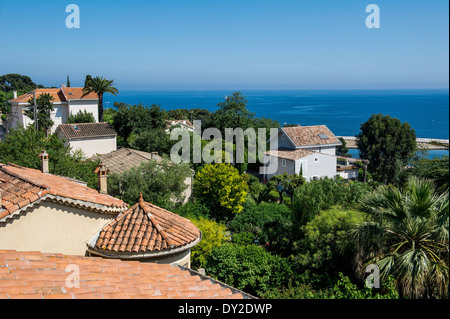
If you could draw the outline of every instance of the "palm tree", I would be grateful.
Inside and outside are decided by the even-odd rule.
[[[379,266],[381,279],[391,275],[397,280],[397,287],[402,295],[409,298],[448,297],[449,273],[449,205],[448,192],[439,195],[435,190],[435,186],[432,181],[411,177],[403,188],[388,186],[381,187],[364,197],[361,201],[362,207],[368,215],[368,221],[354,229],[350,234],[349,239],[356,247],[357,254],[356,261],[361,271],[369,264],[375,264]]]
[[[83,97],[92,92],[95,92],[98,96],[99,100],[98,104],[98,108],[99,122],[103,122],[103,93],[109,93],[115,95],[120,92],[113,86],[114,80],[108,80],[102,77],[96,76],[98,77],[93,78],[88,75],[86,78],[85,85],[83,89]]]

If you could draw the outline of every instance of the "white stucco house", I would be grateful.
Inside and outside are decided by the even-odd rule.
[[[50,118],[55,122],[50,133],[54,133],[58,125],[67,123],[70,113],[74,115],[81,111],[85,111],[93,114],[95,121],[98,122],[98,97],[96,93],[91,93],[83,97],[83,87],[66,87],[62,84],[61,88],[42,88],[25,94],[18,97],[15,94],[14,99],[9,101],[11,105],[11,114],[8,114],[7,124],[8,123],[7,130],[20,126],[25,127],[35,122],[24,114],[24,110],[30,106],[29,101],[34,98],[34,93],[37,99],[42,93],[50,94],[53,98],[52,102],[54,110]]]
[[[65,124],[60,124],[55,132],[60,138],[65,140],[65,144],[71,147],[72,151],[81,150],[83,153],[85,158],[89,158],[97,154],[106,154],[111,152],[117,150],[117,134],[110,124],[106,122],[100,122],[98,123],[87,123]]]
[[[267,164],[277,162],[276,173],[268,172],[264,174],[264,179],[268,180],[273,176],[285,173],[290,174],[302,174],[307,181],[327,177],[332,178],[337,175],[337,165],[336,148],[341,145],[340,140],[324,125],[308,126],[286,127],[280,128],[277,136],[272,138],[277,138],[278,142],[278,149],[267,151],[265,160]]]

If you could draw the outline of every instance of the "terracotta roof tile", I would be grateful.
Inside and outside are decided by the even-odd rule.
[[[189,245],[189,247],[199,241],[201,237],[200,230],[188,220],[180,216],[152,204],[144,202],[141,195],[139,202],[119,216],[102,229],[99,234],[93,249],[97,251],[121,253],[139,253],[169,250]]]
[[[78,256],[55,255],[36,252],[21,252],[10,250],[0,250],[0,295],[0,299],[120,299],[184,298],[219,298],[242,299],[250,296],[211,279],[201,278],[180,267],[163,264],[142,263],[134,261],[126,261]],[[73,272],[68,266],[89,267],[79,274],[79,281],[73,281]],[[57,260],[63,270],[50,267]],[[18,262],[28,266],[25,270],[16,268]],[[10,275],[2,278],[1,274]],[[101,272],[96,271],[100,268]]]
[[[305,126],[289,127],[285,127],[281,128],[283,131],[297,147],[312,146],[318,145],[337,144],[341,143],[339,139],[331,132],[327,126],[323,125],[319,125],[317,126]]]
[[[294,150],[288,149],[283,149],[281,148],[277,150],[271,150],[266,152],[266,155],[273,156],[290,160],[296,160],[313,154],[317,152],[315,152],[304,149],[298,149]]]
[[[123,201],[110,196],[101,194],[97,191],[93,189],[68,180],[63,177],[50,174],[44,174],[39,170],[22,167],[14,164],[5,165],[0,163],[0,186],[1,196],[0,219],[1,219],[29,204],[34,203],[48,195],[54,195],[60,197],[83,202],[94,205],[98,211],[107,211],[109,209],[117,210],[117,212],[125,210],[127,206]]]

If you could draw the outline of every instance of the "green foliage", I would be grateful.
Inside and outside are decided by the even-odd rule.
[[[214,114],[212,123],[215,128],[219,129],[224,136],[226,128],[241,128],[244,130],[252,126],[252,122],[255,114],[247,110],[247,100],[245,96],[240,92],[233,92],[232,95],[227,97],[224,102],[218,103],[219,109]]]
[[[257,205],[250,203],[245,203],[243,212],[235,216],[229,224],[229,228],[233,233],[233,239],[240,233],[251,233],[253,238],[263,244],[268,243],[268,249],[280,255],[287,256],[292,253],[292,213],[288,206],[281,204],[263,202]]]
[[[95,119],[92,113],[85,111],[87,110],[82,111],[80,110],[77,114],[73,115],[74,114],[70,114],[68,119],[67,122],[68,124],[75,123],[94,123],[95,121]]]
[[[207,259],[213,250],[214,249],[221,246],[229,241],[228,233],[225,225],[216,222],[211,220],[201,217],[199,218],[190,218],[191,221],[199,228],[202,233],[202,240],[195,246],[191,250],[191,259],[192,267],[197,268],[205,267]]]
[[[243,210],[243,205],[246,200],[248,191],[248,186],[244,175],[239,174],[238,170],[228,164],[219,163],[215,164],[208,164],[198,171],[195,177],[193,189],[195,198],[206,205],[217,218],[226,218],[239,213]]]
[[[14,163],[21,166],[38,169],[41,169],[41,162],[39,155],[43,149],[49,154],[49,167],[50,173],[77,179],[87,182],[89,187],[97,188],[97,175],[93,172],[98,165],[98,162],[88,161],[83,161],[81,154],[76,153],[72,155],[70,147],[64,145],[64,141],[60,139],[54,134],[47,137],[45,133],[41,131],[36,132],[33,126],[26,128],[19,127],[11,130],[10,134],[6,135],[5,140],[0,143],[0,162],[5,163]]]
[[[361,130],[357,137],[357,144],[361,157],[370,161],[368,168],[375,180],[384,183],[398,183],[401,171],[412,157],[417,147],[415,131],[410,126],[408,122],[401,123],[399,119],[393,118],[388,115],[384,116],[381,114],[373,115],[369,119],[369,120],[361,125]]]
[[[163,154],[170,155],[171,147],[177,142],[170,140],[170,135],[161,129],[150,129],[139,134],[133,135],[128,139],[129,144],[131,148],[146,152],[158,152],[159,154]]]
[[[47,133],[54,124],[53,120],[51,118],[51,114],[53,110],[53,105],[52,100],[54,99],[51,95],[47,93],[43,93],[36,98],[36,104],[38,125],[38,129],[43,131],[43,132]],[[28,101],[30,108],[25,111],[25,115],[31,119],[35,121],[35,112],[34,99],[32,98]]]
[[[103,94],[108,93],[112,94],[115,96],[120,92],[114,86],[114,80],[108,80],[102,77],[98,76],[93,79],[89,74],[86,78],[85,83],[83,90],[83,96],[87,95],[92,92],[95,92],[98,96],[99,100],[98,105],[98,110],[99,122],[103,122],[104,118],[103,117]]]
[[[273,176],[270,181],[268,187],[272,187],[279,192],[280,199],[280,203],[283,203],[283,194],[287,195],[292,201],[292,198],[296,189],[302,185],[305,184],[305,180],[302,175],[297,174],[293,174],[289,175],[285,172],[282,174]]]
[[[448,191],[449,185],[449,156],[435,157],[430,159],[425,156],[418,155],[411,161],[409,169],[403,171],[402,177],[402,181],[406,182],[411,176],[414,176],[431,180],[436,184],[438,194]]]
[[[419,179],[413,176],[404,187],[400,188],[390,186],[380,187],[375,191],[365,196],[361,201],[364,210],[371,219],[351,231],[348,239],[350,243],[355,244],[357,249],[356,262],[363,269],[365,264],[373,263],[379,266],[382,278],[392,275],[397,281],[398,289],[402,295],[411,298],[424,298],[429,297],[448,298],[449,273],[448,256],[449,234],[449,205],[448,192],[440,195],[435,192],[435,187],[431,181]]]
[[[352,263],[348,261],[354,257],[354,250],[348,247],[344,254],[342,247],[346,241],[346,236],[349,231],[364,221],[364,213],[354,210],[344,210],[339,207],[334,207],[328,210],[322,211],[304,226],[302,228],[303,237],[294,244],[294,251],[297,253],[294,259],[298,265],[298,269],[303,281],[317,287],[329,287],[336,281],[338,272],[353,273]]]
[[[292,204],[292,210],[294,211],[296,227],[300,227],[305,224],[319,214],[321,210],[325,210],[329,209],[333,206],[341,206],[345,208],[356,206],[358,201],[361,196],[371,191],[371,186],[367,184],[356,181],[347,181],[337,177],[333,179],[327,178],[311,181],[295,189]]]
[[[256,204],[260,204],[260,203],[265,201],[266,202],[274,201],[275,197],[270,193],[274,190],[274,184],[272,183],[268,183],[264,184],[259,182],[259,180],[251,175],[248,176],[250,176],[249,185],[249,191],[250,197],[254,200]]]
[[[116,116],[117,110],[113,108],[108,108],[104,110],[104,115],[103,113],[104,118],[104,122],[108,122],[109,124],[113,125],[114,118],[115,114]]]
[[[7,92],[11,92],[15,90],[20,94],[31,91],[35,90],[38,86],[32,81],[30,77],[24,75],[14,74],[8,74],[0,76],[0,91]]]
[[[110,195],[120,198],[130,205],[135,204],[142,192],[144,200],[158,206],[168,209],[172,209],[174,204],[171,200],[180,201],[183,199],[183,193],[187,186],[184,182],[187,177],[191,175],[191,171],[188,166],[182,164],[178,165],[170,163],[168,159],[164,159],[160,162],[152,161],[143,162],[140,166],[132,168],[120,174],[114,173],[109,176],[108,181],[108,190]]]
[[[273,287],[278,287],[287,284],[293,273],[286,259],[267,252],[261,247],[250,245],[245,246],[230,244],[226,244],[212,250],[207,260],[206,271],[209,275],[232,286],[251,294],[260,295],[267,291]]]
[[[141,104],[137,105],[127,105],[123,103],[119,103],[115,102],[113,107],[117,108],[117,112],[114,117],[113,122],[113,126],[119,136],[120,135],[124,140],[125,146],[128,146],[128,138],[134,133],[138,135],[152,129],[165,129],[165,117],[164,113],[159,106],[155,105],[148,107]]]
[[[233,243],[237,245],[250,245],[254,243],[255,239],[255,235],[249,232],[241,232],[243,233],[239,233],[233,234],[232,239]]]
[[[190,201],[182,205],[178,205],[178,206],[174,208],[173,212],[188,219],[195,218],[197,219],[202,218],[209,219],[211,214],[209,210],[205,205],[198,202],[194,202]]]
[[[351,282],[349,278],[341,273],[339,273],[339,279],[333,287],[320,290],[315,289],[309,284],[294,285],[291,283],[286,287],[280,288],[275,288],[263,294],[262,297],[268,299],[348,299],[400,299],[398,292],[395,287],[395,282],[391,276],[381,284],[382,288],[380,292],[378,289],[360,288]]]

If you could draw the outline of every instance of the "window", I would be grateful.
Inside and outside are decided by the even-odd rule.
[[[312,176],[312,180],[318,180],[321,178],[319,176],[315,175],[316,176]]]
[[[286,159],[282,159],[282,167],[286,167]]]
[[[317,162],[315,163],[319,162],[319,158],[317,157],[315,157],[314,160],[314,162]]]

